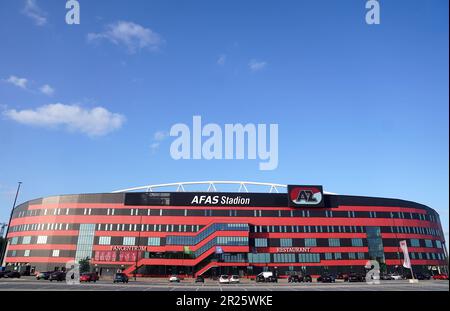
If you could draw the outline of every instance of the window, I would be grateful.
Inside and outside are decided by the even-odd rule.
[[[24,257],[29,257],[30,253],[30,250],[25,250],[24,253]]]
[[[60,251],[61,250],[53,250],[52,253],[52,257],[59,257]]]
[[[361,238],[352,238],[351,243],[352,241],[352,246],[359,247],[363,246],[363,242]]]
[[[11,240],[10,244],[12,245],[16,245],[18,242],[18,237],[15,237],[11,238]]]
[[[111,243],[111,237],[109,236],[102,236],[100,237],[99,238],[99,245],[110,245]]]
[[[31,240],[31,236],[24,236],[22,240],[22,244],[30,244]]]
[[[123,240],[123,245],[135,245],[135,237],[124,237]]]
[[[160,246],[160,237],[149,237],[148,240],[148,245],[151,246]]]
[[[280,239],[280,246],[283,247],[292,247],[292,239],[285,238],[281,238],[283,239]]]
[[[38,236],[37,240],[37,244],[46,244],[47,242],[47,236]]]
[[[426,239],[425,242],[425,246],[430,248],[433,247],[432,240],[430,240]]]
[[[437,240],[435,241],[436,243],[436,247],[438,248],[442,248],[442,244],[441,241]]]
[[[332,253],[325,253],[325,260],[332,260]]]
[[[268,243],[267,245],[267,239],[263,238],[255,238],[255,246],[258,247],[267,247]]]
[[[411,239],[411,246],[414,247],[420,247],[420,243],[418,239]]]
[[[306,238],[305,241],[305,246],[308,247],[313,247],[317,246],[316,239],[314,238]]]
[[[340,252],[338,253],[334,253],[335,259],[338,260],[342,259],[342,256]]]
[[[329,246],[338,247],[340,246],[340,239],[336,238],[330,238],[328,239],[329,241]]]

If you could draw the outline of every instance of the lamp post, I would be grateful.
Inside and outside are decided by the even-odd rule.
[[[139,249],[140,245],[140,241],[142,228],[142,215],[140,215],[140,219],[138,235],[137,244],[136,254],[135,263],[134,278],[135,282],[137,279],[137,275],[138,263],[138,259],[140,250]]]
[[[4,242],[1,253],[1,259],[0,261],[2,267],[6,256],[7,240],[8,235],[12,218],[16,204],[18,196],[22,182],[18,182],[18,185],[14,201],[10,216]]]

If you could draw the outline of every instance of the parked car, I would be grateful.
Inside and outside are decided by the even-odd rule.
[[[21,274],[17,271],[9,271],[4,274],[4,278],[20,278],[21,276]]]
[[[96,282],[99,278],[97,274],[95,273],[83,273],[80,277],[80,282]]]
[[[199,275],[199,276],[196,277],[195,282],[196,283],[203,283],[205,282],[204,277]]]
[[[228,275],[220,275],[219,279],[219,283],[222,284],[226,284],[230,283],[230,279]]]
[[[444,274],[435,274],[437,275],[433,275],[433,279],[436,280],[446,280],[450,279],[448,277],[448,275]]]
[[[113,283],[128,283],[129,279],[127,275],[124,273],[116,273],[114,276]]]
[[[349,274],[347,273],[339,273],[336,275],[336,279],[341,280],[345,281],[343,282],[348,282],[349,280]]]
[[[169,282],[175,282],[179,283],[180,282],[180,278],[176,275],[171,275],[169,278]]]
[[[233,284],[240,283],[240,277],[237,275],[232,275],[229,279],[229,283]]]
[[[363,274],[357,273],[351,273],[349,276],[349,277],[348,281],[351,282],[364,282],[365,280],[365,276]]]
[[[322,275],[317,278],[317,282],[327,283],[331,283],[335,282],[335,279],[333,275],[329,274],[324,274]]]
[[[36,275],[36,279],[38,280],[45,279],[43,280],[48,280],[50,276],[50,274],[54,271],[45,271],[43,272],[38,272]]]
[[[393,273],[389,275],[391,276],[393,280],[399,280],[403,279],[403,276],[397,273]]]
[[[380,280],[393,280],[393,277],[389,274],[384,273],[380,274]]]
[[[262,272],[256,276],[256,282],[278,282],[278,280],[276,276],[274,276],[272,272]]]
[[[298,275],[289,275],[288,280],[289,283],[296,283],[301,282],[300,280],[300,276]]]
[[[311,275],[305,275],[301,277],[300,276],[300,281],[303,282],[307,282],[311,283],[312,282],[312,278]]]
[[[3,278],[8,271],[0,271],[0,278]]]
[[[51,281],[59,281],[57,282],[64,281],[66,278],[66,273],[62,271],[55,271],[51,273],[48,279]]]

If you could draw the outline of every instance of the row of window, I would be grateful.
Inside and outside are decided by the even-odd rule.
[[[260,233],[272,232],[291,233],[365,233],[364,226],[313,226],[250,226],[251,232]],[[97,224],[97,231],[136,231],[159,232],[196,232],[205,226],[199,225],[167,224]],[[80,224],[46,223],[41,223],[37,224],[24,224],[10,227],[12,232],[51,230],[78,230]],[[417,234],[437,236],[443,237],[439,229],[425,227],[387,226],[381,228],[381,232],[386,233]]]
[[[133,209],[95,208],[74,209],[66,208],[56,208],[54,209],[41,209],[21,211],[13,216],[15,218],[35,216],[56,215],[89,215],[130,216],[191,216],[248,217],[309,217],[346,218],[380,218],[403,219],[411,219],[435,222],[439,221],[438,217],[432,214],[427,214],[404,212],[387,212],[365,211],[343,211],[321,210],[275,210],[271,209],[257,210],[240,210],[232,209],[228,210],[220,209],[143,209],[131,208]]]
[[[327,233],[365,233],[365,226],[316,226],[312,225],[302,226],[297,225],[291,226],[286,225],[280,226],[263,226],[255,226],[251,227],[251,232],[258,233]],[[400,226],[396,227],[392,226],[381,227],[381,232],[386,233],[418,234],[427,235],[437,236],[442,237],[441,231],[434,228],[424,227],[412,227]]]

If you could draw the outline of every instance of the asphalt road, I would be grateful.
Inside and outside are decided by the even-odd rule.
[[[38,281],[33,278],[22,277],[21,279],[0,279],[0,291],[71,291],[75,290],[88,291],[256,291],[260,292],[275,291],[325,291],[329,290],[344,291],[449,291],[449,282],[436,280],[420,281],[416,284],[410,284],[407,280],[391,281],[382,281],[377,285],[371,285],[364,283],[300,283],[289,284],[284,280],[278,283],[256,283],[252,281],[247,281],[240,284],[224,284],[220,285],[216,282],[207,280],[204,284],[200,283],[195,284],[192,280],[188,280],[177,283],[169,283],[166,281],[157,280],[153,281],[131,281],[127,284],[114,284],[110,281],[99,281],[95,283],[83,283],[79,285],[69,285],[64,282],[53,282],[42,280]]]

